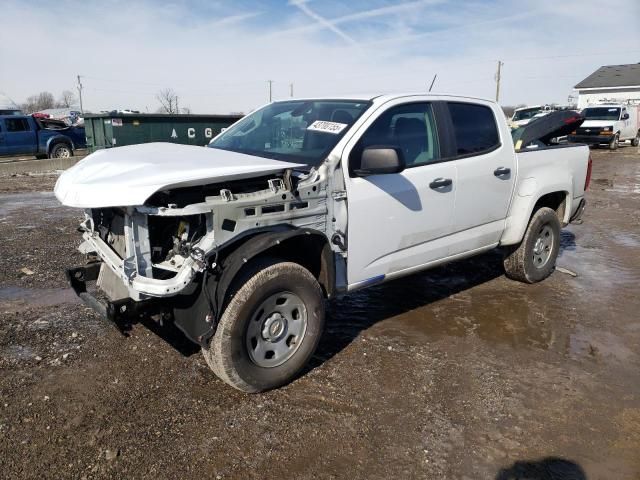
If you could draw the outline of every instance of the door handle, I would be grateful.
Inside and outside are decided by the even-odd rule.
[[[438,178],[434,180],[428,185],[433,189],[436,189],[449,186],[452,185],[452,180],[448,178]]]
[[[505,176],[510,174],[511,170],[510,168],[504,167],[499,167],[494,171],[494,175],[497,177],[500,177]]]

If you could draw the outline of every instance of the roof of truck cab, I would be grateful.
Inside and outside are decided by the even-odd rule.
[[[363,101],[379,103],[384,103],[388,101],[406,97],[420,96],[423,97],[446,97],[473,100],[477,100],[495,103],[495,101],[490,99],[485,98],[459,95],[435,92],[407,92],[403,93],[365,93],[345,95],[322,96],[310,97],[300,97],[278,100],[278,102],[302,100],[305,101],[320,101],[343,100]]]

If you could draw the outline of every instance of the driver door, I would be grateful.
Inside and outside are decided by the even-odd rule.
[[[427,102],[402,103],[395,102],[366,122],[364,133],[350,142],[345,150],[349,167],[345,173],[348,208],[348,243],[347,276],[350,289],[380,281],[387,276],[404,273],[449,255],[448,236],[452,233],[457,179],[457,172],[454,162],[443,162],[433,106]],[[364,148],[373,145],[397,147],[401,150],[407,167],[402,172],[359,177],[354,173]]]

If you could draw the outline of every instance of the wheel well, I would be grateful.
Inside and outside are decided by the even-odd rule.
[[[256,258],[267,257],[272,257],[296,263],[302,266],[311,272],[313,276],[317,279],[323,290],[325,297],[333,296],[335,283],[335,276],[333,260],[333,254],[326,238],[319,235],[298,235],[287,239],[268,249],[260,253]]]
[[[215,258],[222,270],[208,274],[207,270],[183,292],[172,299],[175,324],[191,339],[204,347],[215,330],[215,325],[226,306],[233,289],[244,282],[248,274],[256,267],[256,263],[272,258],[287,261],[296,262],[310,271],[318,281],[326,297],[332,296],[335,289],[335,265],[333,255],[327,239],[322,233],[308,229],[295,230],[265,231],[245,238],[219,251]],[[215,314],[215,322],[207,323],[206,316],[210,313]]]
[[[566,203],[567,193],[561,191],[559,192],[554,192],[543,195],[536,203],[533,209],[531,216],[533,216],[540,208],[547,207],[555,211],[561,224],[564,224],[566,209]]]
[[[73,147],[71,143],[68,141],[64,140],[60,139],[62,140],[56,140],[52,142],[49,146],[48,152],[51,153],[56,146],[56,145],[63,144],[67,146],[73,151]]]

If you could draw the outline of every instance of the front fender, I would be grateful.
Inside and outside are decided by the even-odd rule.
[[[227,244],[217,252],[213,252],[209,255],[210,260],[217,263],[214,267],[200,275],[180,294],[174,297],[174,323],[189,339],[205,347],[214,333],[219,319],[223,313],[228,291],[244,266],[261,254],[277,246],[286,241],[299,236],[319,236],[326,239],[323,233],[312,229],[304,228],[297,229],[289,226],[280,226],[268,230],[258,231],[237,239]],[[332,268],[333,262],[329,262]]]

